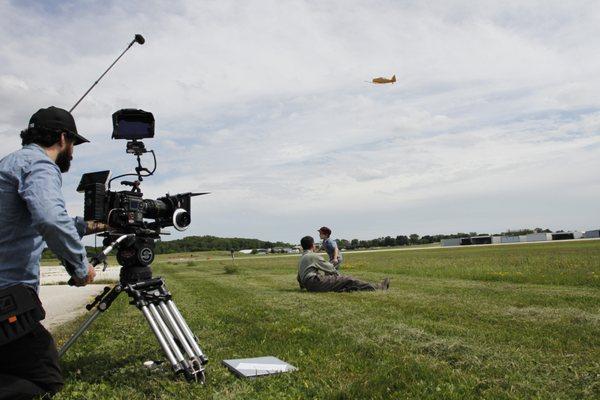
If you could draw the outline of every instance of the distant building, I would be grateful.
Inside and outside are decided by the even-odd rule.
[[[486,244],[492,244],[492,236],[487,235],[484,235],[480,236],[475,236],[470,238],[471,240],[471,244],[475,245]]]
[[[526,237],[526,242],[552,241],[552,234],[550,233],[534,233],[532,234],[525,235]]]
[[[600,238],[600,230],[589,230],[591,231],[586,231],[583,237],[586,238]]]
[[[519,243],[520,241],[520,237],[518,236],[501,236],[500,239],[501,243]]]
[[[482,235],[470,237],[442,239],[441,242],[441,246],[445,247],[471,245],[496,244],[528,242],[534,242],[558,240],[570,240],[584,238],[600,238],[600,229],[596,230],[587,231],[584,233],[577,231],[546,233],[534,233],[526,235],[514,236],[498,236]]]
[[[470,238],[471,242],[472,245],[489,244],[493,243],[492,242],[491,236],[486,235],[484,236],[474,236]]]
[[[567,240],[578,239],[582,238],[583,234],[581,232],[575,231],[573,232],[556,232],[551,234],[552,238],[552,240]]]
[[[444,247],[455,246],[459,246],[461,243],[461,238],[451,238],[449,239],[442,239],[441,242],[441,246]]]

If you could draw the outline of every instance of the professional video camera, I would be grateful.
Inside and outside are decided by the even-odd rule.
[[[153,175],[157,167],[156,157],[153,150],[147,150],[141,140],[154,137],[154,118],[151,112],[133,109],[124,109],[113,113],[113,139],[127,139],[126,152],[137,156],[137,166],[134,173],[126,173],[110,179],[110,171],[86,173],[82,177],[77,190],[84,193],[84,220],[107,224],[109,229],[100,235],[104,237],[104,250],[91,258],[91,262],[94,266],[106,260],[107,256],[113,249],[117,249],[117,260],[121,266],[119,283],[112,288],[107,287],[86,309],[96,309],[81,327],[65,344],[58,353],[62,356],[101,313],[107,310],[120,293],[126,292],[131,299],[131,303],[141,310],[176,373],[181,373],[189,380],[204,382],[204,366],[208,360],[198,345],[198,341],[173,301],[163,279],[159,277],[153,277],[150,265],[154,259],[154,241],[164,233],[160,229],[171,226],[180,231],[187,229],[191,222],[191,197],[208,193],[185,193],[169,195],[156,199],[144,199],[140,187],[144,178]],[[110,191],[111,182],[124,176],[136,176],[135,181],[120,181],[122,185],[130,186],[130,190]],[[141,155],[151,152],[155,166],[150,170],[142,166]]]
[[[99,221],[109,226],[111,230],[101,235],[105,236],[104,245],[107,246],[117,238],[130,233],[130,238],[120,246],[117,256],[119,263],[124,267],[121,271],[121,281],[125,283],[133,283],[151,276],[151,271],[148,269],[154,258],[154,240],[160,237],[161,229],[171,226],[180,231],[187,229],[191,222],[191,197],[207,193],[185,193],[169,195],[156,199],[144,199],[140,187],[143,178],[153,175],[156,169],[156,157],[153,150],[147,150],[141,140],[154,137],[155,120],[151,112],[133,109],[123,109],[112,114],[113,128],[112,138],[127,140],[126,152],[137,157],[136,173],[123,174],[110,179],[110,171],[101,171],[83,174],[77,190],[84,193],[84,220],[89,221]],[[112,181],[127,176],[137,176],[137,181],[120,181],[122,185],[130,186],[130,190],[110,191]],[[142,166],[141,156],[146,153],[151,153],[154,160],[154,167],[152,171]]]
[[[86,221],[92,220],[102,222],[119,232],[151,235],[158,235],[161,228],[171,226],[180,231],[186,230],[191,221],[190,212],[190,198],[200,193],[185,193],[166,196],[155,200],[143,199],[139,185],[143,177],[152,175],[156,167],[156,159],[153,151],[148,151],[154,156],[155,168],[151,171],[141,165],[141,155],[148,152],[141,139],[154,138],[154,118],[152,113],[141,110],[129,109],[118,110],[113,115],[113,139],[128,139],[126,152],[137,156],[138,164],[136,168],[136,174],[124,174],[109,180],[110,171],[102,171],[83,174],[77,191],[85,193],[84,216]],[[126,191],[112,191],[108,190],[112,181],[118,178],[137,174],[138,181],[122,181],[121,184],[129,186],[133,189]],[[154,222],[148,223],[144,219],[154,219]]]
[[[104,261],[112,249],[117,249],[117,260],[121,266],[119,283],[111,288],[107,287],[86,307],[88,311],[94,310],[58,352],[61,357],[102,313],[106,311],[121,293],[126,293],[131,300],[130,304],[135,306],[142,312],[174,371],[182,374],[190,381],[205,382],[205,364],[209,361],[199,347],[198,340],[176,306],[163,278],[153,277],[150,265],[154,259],[154,241],[160,237],[162,228],[171,226],[180,231],[185,230],[191,223],[190,197],[208,193],[185,193],[165,196],[155,200],[143,198],[140,187],[143,178],[151,175],[155,172],[157,164],[154,151],[148,151],[141,140],[154,137],[154,116],[142,110],[124,109],[113,113],[113,139],[127,139],[126,152],[137,157],[136,173],[126,173],[110,179],[110,171],[102,171],[84,174],[77,190],[85,194],[84,214],[85,220],[105,223],[111,228],[104,233],[104,249],[89,260],[94,267]],[[69,112],[73,111],[126,52],[136,43],[143,46],[145,38],[137,33],[125,49],[71,108]],[[110,191],[110,185],[113,180],[127,176],[136,176],[137,180],[120,182],[132,189],[123,191]],[[155,162],[152,171],[142,166],[141,155],[151,153]],[[69,284],[75,283],[70,279]]]

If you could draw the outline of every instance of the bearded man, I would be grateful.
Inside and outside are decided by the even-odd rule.
[[[89,141],[78,134],[72,115],[65,110],[53,107],[38,110],[31,118],[28,128],[21,132],[22,148],[0,159],[0,399],[28,399],[38,396],[49,397],[61,389],[63,382],[56,347],[51,334],[38,322],[46,316],[37,294],[40,282],[40,259],[46,244],[61,261],[73,279],[76,286],[83,286],[94,281],[95,273],[93,266],[89,264],[81,239],[83,235],[106,229],[102,224],[87,223],[80,217],[71,218],[67,213],[61,189],[62,174],[69,170],[75,146]]]

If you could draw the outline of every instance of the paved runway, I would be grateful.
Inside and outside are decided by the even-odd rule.
[[[46,318],[41,322],[45,327],[51,331],[56,327],[77,317],[87,312],[85,305],[90,302],[93,297],[100,293],[105,285],[98,285],[94,284],[83,287],[73,287],[65,285],[49,285],[41,286],[39,294],[44,308],[46,311]]]
[[[44,285],[66,283],[70,277],[63,266],[43,266],[41,269],[41,284]],[[103,272],[100,267],[96,267],[96,274],[95,281],[118,281],[120,268],[118,265],[113,267],[108,267],[106,271]]]
[[[108,284],[94,284],[83,287],[74,287],[58,283],[63,283],[68,281],[69,277],[63,266],[48,266],[46,267],[41,267],[41,275],[40,298],[46,312],[46,318],[42,323],[46,328],[50,330],[87,312],[85,305],[89,303]],[[96,280],[111,281],[118,281],[120,267],[109,267],[104,273],[98,267],[97,271]]]

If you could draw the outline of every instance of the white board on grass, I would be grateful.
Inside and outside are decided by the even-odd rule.
[[[241,359],[222,360],[222,363],[232,372],[238,376],[249,378],[261,376],[277,374],[296,370],[297,368],[273,356],[267,356],[265,357],[261,357]]]

